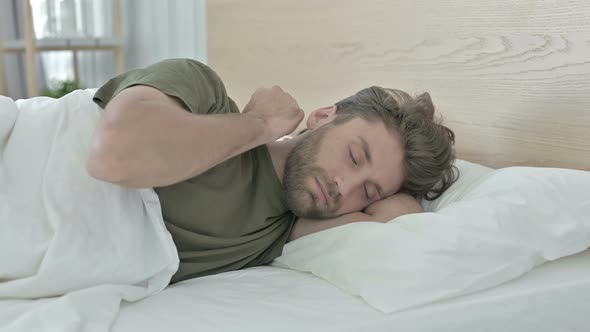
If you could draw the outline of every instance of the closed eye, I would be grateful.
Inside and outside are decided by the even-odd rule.
[[[358,166],[358,164],[356,160],[353,155],[352,150],[353,149],[349,149],[349,153],[350,157],[353,162],[355,166]]]
[[[383,198],[383,197],[380,186],[377,185],[373,183],[368,183],[370,184],[365,183],[364,186],[365,195],[367,200],[369,201],[373,201],[378,200]],[[369,194],[369,189],[372,189],[371,194]]]

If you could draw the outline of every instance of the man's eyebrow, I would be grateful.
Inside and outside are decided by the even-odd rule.
[[[363,137],[359,136],[357,137],[360,139],[363,150],[365,154],[367,160],[370,165],[371,163],[371,155],[368,143],[367,142]]]

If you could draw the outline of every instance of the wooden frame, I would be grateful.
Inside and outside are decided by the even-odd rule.
[[[256,87],[278,84],[293,95],[307,114],[314,109],[329,105],[365,87],[376,85],[405,90],[412,94],[428,91],[447,126],[455,132],[457,138],[456,149],[459,158],[496,168],[515,165],[529,165],[590,170],[590,38],[590,2],[583,0],[566,1],[500,0],[490,2],[461,0],[421,1],[402,0],[330,1],[298,0],[221,0],[207,2],[209,64],[223,80],[230,96],[243,107]]]

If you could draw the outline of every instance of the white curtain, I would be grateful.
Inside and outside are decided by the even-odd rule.
[[[167,1],[155,0],[121,0],[129,4],[126,26],[129,38],[126,50],[126,60],[129,68],[146,66],[162,59],[184,57],[192,58],[207,63],[206,0],[171,0]]]

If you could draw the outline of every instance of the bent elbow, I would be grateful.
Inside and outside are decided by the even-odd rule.
[[[133,164],[130,159],[130,156],[134,150],[129,142],[135,139],[128,133],[138,131],[134,129],[138,120],[141,115],[140,109],[132,106],[137,102],[137,98],[125,97],[126,88],[121,94],[116,96],[105,108],[103,116],[96,129],[93,140],[90,147],[86,167],[89,175],[96,179],[116,184],[127,187],[132,187],[130,176],[134,173],[130,168]]]
[[[125,177],[122,175],[121,168],[116,166],[116,164],[109,160],[106,160],[102,158],[97,158],[96,156],[92,156],[88,159],[87,166],[87,170],[89,175],[95,179],[115,184],[122,185],[125,183]]]
[[[94,178],[103,181],[121,185],[126,182],[126,171],[122,164],[121,158],[117,157],[112,144],[99,135],[92,144],[87,161],[86,167],[89,175]]]

